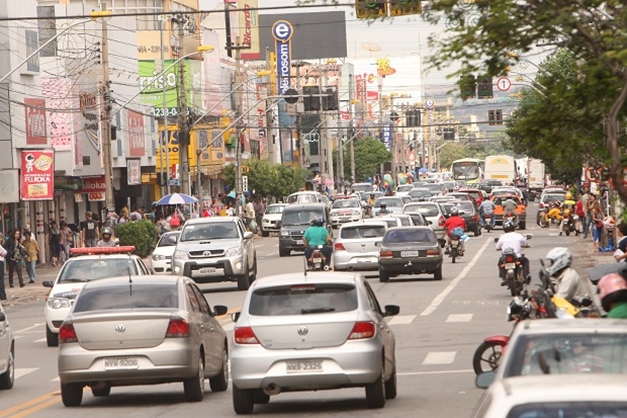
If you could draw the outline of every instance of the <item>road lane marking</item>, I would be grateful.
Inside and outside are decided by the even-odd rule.
[[[411,324],[412,322],[416,317],[416,315],[402,315],[400,316],[394,316],[388,323],[388,325],[404,325]]]
[[[18,330],[13,333],[23,333],[35,328],[39,327],[43,325],[45,325],[45,323],[38,323],[29,327],[19,330]]]
[[[11,418],[23,418],[40,411],[61,401],[60,396],[56,396],[56,397],[49,400],[36,405],[26,410],[24,410],[17,414],[11,416]]]
[[[15,368],[15,379],[17,379],[35,371],[39,369],[37,368]]]
[[[435,365],[450,364],[454,362],[456,354],[456,350],[451,352],[429,352],[426,357],[422,364],[425,365]]]
[[[431,303],[420,315],[423,316],[427,316],[434,312],[439,305],[443,302],[446,297],[459,283],[468,273],[474,266],[478,261],[483,253],[490,243],[494,243],[492,239],[487,239],[483,246],[479,250],[468,265],[461,272]]]
[[[18,416],[13,414],[27,412],[31,408],[40,404],[45,403],[52,402],[53,399],[55,404],[60,401],[60,393],[58,390],[47,394],[30,400],[22,403],[10,408],[0,411],[0,418],[10,416]]]
[[[433,371],[413,372],[397,373],[397,376],[407,376],[428,375],[451,374],[464,373],[474,373],[474,370],[470,369],[462,369],[460,370],[451,370]]]
[[[446,322],[469,322],[472,320],[473,314],[450,314],[447,319]]]
[[[45,342],[48,340],[45,338],[43,338],[41,339],[36,340],[33,342],[38,343]]]

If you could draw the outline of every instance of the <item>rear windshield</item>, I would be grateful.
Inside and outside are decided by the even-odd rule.
[[[412,220],[414,225],[417,226],[422,226],[426,225],[424,218],[419,214],[415,213],[408,213],[408,215]]]
[[[296,195],[292,195],[288,196],[287,203],[314,203],[318,202],[318,196],[315,194],[300,194]]]
[[[335,209],[340,208],[361,208],[361,207],[358,201],[354,199],[340,199],[342,200],[335,200],[332,207]]]
[[[403,205],[403,201],[399,198],[393,198],[395,199],[389,198],[391,199],[377,199],[374,204],[373,206],[376,208],[380,207],[381,204],[384,203],[386,204],[388,208],[393,207],[397,208],[401,208]]]
[[[372,190],[372,185],[369,183],[366,183],[362,184],[353,184],[351,187],[351,191],[367,192]]]
[[[142,274],[137,269],[136,263],[130,258],[108,258],[104,257],[100,259],[73,259],[68,261],[64,266],[58,281],[58,283],[83,282],[111,277]]]
[[[235,222],[213,222],[215,223],[203,224],[194,224],[185,226],[179,240],[182,242],[189,241],[207,240],[228,239],[235,239],[239,238],[239,234],[237,226]]]
[[[103,310],[119,310],[126,309],[159,308],[174,309],[178,308],[178,294],[176,285],[128,283],[130,284],[103,287],[87,288],[82,290],[76,302],[73,312],[85,312]]]
[[[401,185],[397,187],[397,191],[408,191],[414,188],[414,186],[412,185]]]
[[[460,211],[464,211],[466,214],[470,214],[474,212],[472,203],[468,202],[460,202],[455,204]]]
[[[618,418],[627,417],[627,402],[584,401],[580,402],[575,401],[573,402],[552,402],[532,403],[520,405],[513,407],[506,418],[553,418],[570,417],[577,418],[581,417],[600,418]]]
[[[292,226],[309,225],[311,221],[323,215],[322,210],[311,210],[304,209],[296,211],[294,210],[284,211],[282,215],[282,225],[287,226]]]
[[[428,196],[430,196],[431,192],[427,189],[419,190],[414,189],[409,192],[409,195],[413,197]]]
[[[265,213],[268,214],[278,214],[282,213],[285,207],[284,205],[272,205],[268,206]]]
[[[436,242],[437,240],[435,235],[433,231],[429,229],[402,229],[396,228],[388,231],[384,237],[382,242],[389,243],[418,242]]]
[[[544,203],[555,202],[562,202],[566,199],[564,194],[550,194],[552,195],[547,194],[542,198],[542,202]]]
[[[256,290],[251,297],[249,311],[251,315],[265,316],[288,315],[299,315],[323,313],[352,311],[358,309],[357,294],[355,287],[350,285],[330,284],[301,284],[303,285],[285,286]]]
[[[342,227],[340,234],[341,239],[354,239],[375,238],[379,238],[383,236],[385,232],[386,228],[384,226],[372,225],[361,225],[363,226],[351,227]]]
[[[438,208],[436,204],[430,205],[409,205],[405,207],[404,212],[417,212],[421,214],[426,217],[431,217],[438,216],[439,212]]]
[[[422,187],[426,188],[432,191],[440,191],[442,190],[442,186],[443,185],[435,183],[437,184],[426,184],[423,186]]]

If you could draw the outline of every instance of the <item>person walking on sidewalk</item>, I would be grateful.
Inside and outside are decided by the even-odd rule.
[[[56,266],[60,255],[60,241],[61,243],[60,231],[56,221],[52,220],[50,224],[49,231],[49,237],[48,241],[49,245],[52,264],[52,266]]]
[[[20,287],[24,287],[25,285],[23,281],[22,270],[22,263],[26,254],[26,250],[21,244],[21,233],[19,229],[15,229],[12,233],[7,241],[6,251],[7,250],[6,260],[8,265],[9,285],[13,289],[13,277],[15,271],[19,281]]]
[[[7,253],[6,249],[1,245],[0,246],[0,301],[5,300],[7,300],[5,288],[4,276],[5,268],[5,257]],[[3,236],[3,235],[0,231],[0,235]]]
[[[35,283],[36,277],[35,270],[37,261],[39,257],[40,249],[37,241],[31,238],[32,236],[31,232],[24,232],[24,240],[22,244],[26,250],[27,255],[25,259],[26,269],[29,279],[29,283]]]
[[[84,247],[96,247],[99,235],[100,235],[99,230],[98,224],[92,217],[92,212],[88,210],[85,214],[86,219],[82,225],[82,235],[83,243]]]

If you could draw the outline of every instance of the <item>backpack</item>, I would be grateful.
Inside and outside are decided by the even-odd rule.
[[[456,227],[451,230],[451,236],[453,236],[462,237],[464,234],[464,229],[460,227]]]
[[[171,217],[170,222],[170,226],[174,228],[176,228],[180,227],[180,219],[178,214],[179,213],[175,211]]]

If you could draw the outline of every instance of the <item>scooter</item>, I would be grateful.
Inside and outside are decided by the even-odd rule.
[[[484,219],[484,226],[487,232],[489,233],[492,228],[494,227],[493,222],[493,218],[491,213],[486,213],[483,215]]]
[[[330,268],[328,264],[325,256],[321,250],[322,246],[318,246],[319,248],[314,249],[309,260],[308,260],[312,267],[311,268],[312,271],[328,271]]]

